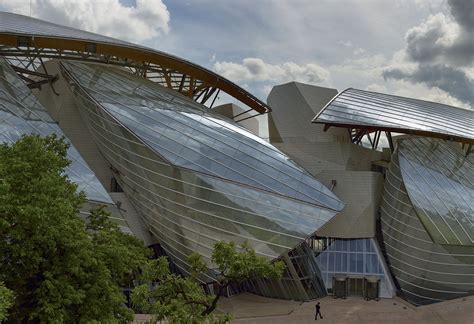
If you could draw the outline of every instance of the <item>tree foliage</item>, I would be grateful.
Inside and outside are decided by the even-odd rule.
[[[66,155],[68,144],[54,136],[42,137],[34,135],[23,137],[15,143],[0,145],[0,279],[16,296],[9,318],[11,322],[28,321],[53,322],[90,322],[129,321],[134,314],[124,306],[125,298],[120,287],[147,257],[147,251],[139,241],[121,232],[118,227],[109,221],[107,213],[102,209],[92,211],[88,225],[78,217],[79,210],[85,201],[84,193],[77,191],[77,185],[71,182],[63,171],[69,164]]]
[[[215,244],[211,259],[216,268],[211,269],[207,268],[201,256],[197,253],[193,253],[188,259],[191,276],[183,277],[170,272],[166,256],[153,261],[145,268],[142,278],[143,284],[134,289],[132,295],[132,301],[144,311],[155,315],[154,322],[165,319],[173,323],[223,323],[229,320],[228,314],[220,316],[212,314],[216,308],[218,300],[230,283],[240,283],[258,277],[270,278],[275,279],[281,277],[284,267],[284,263],[280,261],[271,263],[266,259],[256,255],[255,251],[246,243],[237,248],[234,242],[226,242],[222,241]],[[201,274],[210,270],[216,277],[217,292],[213,295],[209,295],[205,293],[198,279]],[[158,284],[151,285],[150,281]]]
[[[147,262],[151,251],[145,248],[143,242],[135,237],[124,233],[119,229],[118,225],[112,222],[110,218],[110,214],[102,206],[92,210],[87,219],[86,228],[92,241],[97,259],[101,260],[110,271],[112,279],[118,286],[125,287],[131,284],[135,276]]]
[[[14,296],[12,291],[5,287],[3,282],[0,282],[0,322],[1,322],[7,318],[9,309],[12,305],[14,300]]]

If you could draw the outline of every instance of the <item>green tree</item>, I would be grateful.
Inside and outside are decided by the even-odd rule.
[[[85,200],[85,194],[77,191],[77,185],[70,181],[63,171],[71,162],[65,157],[69,144],[53,135],[44,138],[36,135],[22,137],[17,143],[0,145],[0,278],[15,294],[15,301],[11,309],[9,320],[13,322],[26,321],[53,322],[61,323],[65,322],[96,321],[101,322],[130,320],[134,313],[124,306],[125,298],[120,287],[137,267],[137,263],[146,259],[147,251],[139,242],[122,233],[107,218],[105,211],[101,209],[91,212],[89,226],[77,215]],[[130,247],[132,251],[119,258],[118,254]]]
[[[285,264],[281,261],[271,263],[266,259],[256,255],[255,251],[246,243],[237,248],[234,242],[226,242],[222,241],[215,243],[211,259],[216,268],[211,269],[207,268],[201,256],[197,253],[193,253],[188,259],[191,275],[187,277],[180,276],[170,272],[167,259],[162,257],[149,263],[144,270],[142,278],[142,284],[134,289],[132,295],[132,301],[144,312],[155,315],[154,322],[165,319],[173,323],[223,323],[229,320],[229,315],[218,316],[212,313],[216,308],[218,300],[230,283],[240,283],[258,277],[270,278],[275,279],[281,277]],[[214,273],[216,277],[216,284],[218,288],[216,294],[210,295],[205,293],[198,279],[201,274],[208,271]],[[150,282],[158,282],[152,286]]]
[[[148,261],[151,251],[145,247],[142,241],[131,235],[126,234],[121,231],[117,224],[111,221],[110,214],[105,210],[105,206],[101,206],[93,209],[87,219],[86,228],[92,241],[96,258],[102,261],[111,272],[112,279],[118,285],[122,287],[129,286],[134,278]]]
[[[0,323],[8,317],[8,311],[11,306],[12,306],[14,298],[13,293],[12,291],[5,287],[3,282],[0,282]]]

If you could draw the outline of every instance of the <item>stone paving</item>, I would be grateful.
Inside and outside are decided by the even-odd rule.
[[[436,324],[440,323],[461,324],[474,324],[474,296],[458,299],[427,306],[415,307],[398,298],[390,299],[382,299],[378,301],[366,301],[360,297],[350,297],[344,300],[326,297],[319,300],[323,319],[318,319],[318,323],[397,323]],[[314,308],[315,302],[307,302],[303,303],[266,298],[251,294],[245,293],[234,297],[222,299],[218,307],[219,311],[230,312],[235,316],[231,323],[236,324],[247,324],[256,323],[260,324],[301,323],[314,323]]]

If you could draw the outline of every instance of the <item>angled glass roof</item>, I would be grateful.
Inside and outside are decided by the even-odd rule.
[[[454,107],[442,104],[396,96],[360,90],[350,88],[340,93],[314,118],[313,122],[346,127],[365,127],[392,131],[396,132],[417,134],[469,142],[474,142],[474,111]]]
[[[73,62],[63,62],[62,65],[68,77],[73,79],[96,102],[118,121],[130,130],[169,163],[188,169],[279,194],[337,211],[343,210],[344,204],[328,189],[276,148],[254,135],[231,120],[217,114],[187,98],[147,80],[110,66]]]
[[[474,245],[474,164],[463,153],[458,145],[440,139],[420,138],[404,139],[399,144],[398,153],[402,177],[410,199],[418,215],[434,242],[442,244],[465,245]]]
[[[29,34],[46,36],[51,37],[66,38],[81,39],[99,42],[112,43],[133,46],[141,46],[113,38],[94,33],[83,31],[78,29],[52,23],[27,16],[6,12],[0,12],[0,33],[25,34]]]
[[[0,45],[4,45],[7,57],[13,55],[13,59],[26,54],[18,52],[22,40],[20,37],[27,38],[30,42],[22,47],[28,47],[26,56],[30,57],[30,51],[37,51],[34,57],[43,57],[47,59],[54,57],[63,57],[66,52],[79,54],[75,59],[96,61],[101,56],[106,63],[112,62],[115,56],[119,59],[120,65],[126,65],[131,62],[140,62],[140,65],[155,64],[160,65],[153,70],[163,72],[163,77],[178,73],[183,80],[187,78],[192,83],[199,83],[205,87],[193,90],[202,90],[209,87],[223,91],[261,114],[272,111],[266,104],[239,86],[214,72],[196,64],[176,56],[158,50],[113,38],[49,22],[23,15],[0,11]],[[8,54],[12,49],[15,54]],[[199,95],[196,100],[201,99]],[[90,55],[91,51],[95,55]]]
[[[65,135],[56,123],[51,119],[46,110],[39,102],[30,90],[11,68],[6,61],[0,58],[0,142],[7,143],[13,143],[19,139],[22,135],[29,134],[38,134],[44,136],[52,134],[56,134],[60,137]],[[78,189],[84,191],[89,200],[113,204],[112,200],[93,172],[71,143],[67,154],[67,158],[72,161],[65,171],[71,181],[78,184]]]

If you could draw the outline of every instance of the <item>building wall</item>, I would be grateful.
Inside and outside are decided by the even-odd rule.
[[[400,169],[398,150],[393,155],[385,183],[381,208],[381,221],[384,244],[392,274],[396,279],[405,299],[415,305],[423,305],[450,299],[458,298],[473,293],[474,289],[474,246],[451,245],[434,243],[432,239],[423,225],[406,189]]]
[[[374,236],[375,230],[375,221],[379,208],[379,204],[383,188],[382,184],[383,180],[382,174],[374,172],[366,171],[329,170],[320,173],[318,177],[326,186],[331,187],[334,180],[336,182],[332,191],[346,203],[346,207],[320,229],[315,233],[319,236],[325,237],[348,238],[369,238]]]
[[[212,111],[229,118],[239,115],[241,115],[235,118],[236,121],[251,116],[256,112],[252,111],[248,113],[244,113],[244,109],[232,103],[227,103],[229,104],[224,104],[213,108]],[[261,136],[259,129],[259,121],[254,117],[242,121],[237,124],[245,128],[255,135]]]
[[[156,238],[152,236],[150,232],[132,204],[130,200],[124,192],[111,192],[110,195],[117,204],[119,211],[123,217],[126,221],[130,229],[134,236],[140,239],[144,242],[145,246],[150,246],[158,242],[157,241]]]
[[[330,129],[326,132],[323,131],[324,125],[312,124],[311,121],[330,99],[337,94],[337,90],[312,86],[307,85],[295,82],[291,82],[283,85],[275,86],[270,93],[267,99],[267,104],[273,109],[269,116],[269,135],[271,143],[286,142],[298,143],[307,141],[312,142],[350,142],[347,130],[334,128]]]
[[[382,160],[381,152],[362,147],[351,143],[348,130],[343,128],[334,128],[324,131],[324,126],[310,122],[325,105],[330,100],[337,94],[337,90],[291,82],[287,84],[277,86],[273,88],[267,100],[272,110],[269,117],[269,126],[270,142],[288,155],[328,187],[332,189],[334,180],[338,183],[333,187],[334,193],[346,203],[345,209],[335,217],[316,233],[321,236],[355,238],[369,238],[375,236],[375,225],[378,209],[383,178],[380,173],[371,171],[373,161]]]

